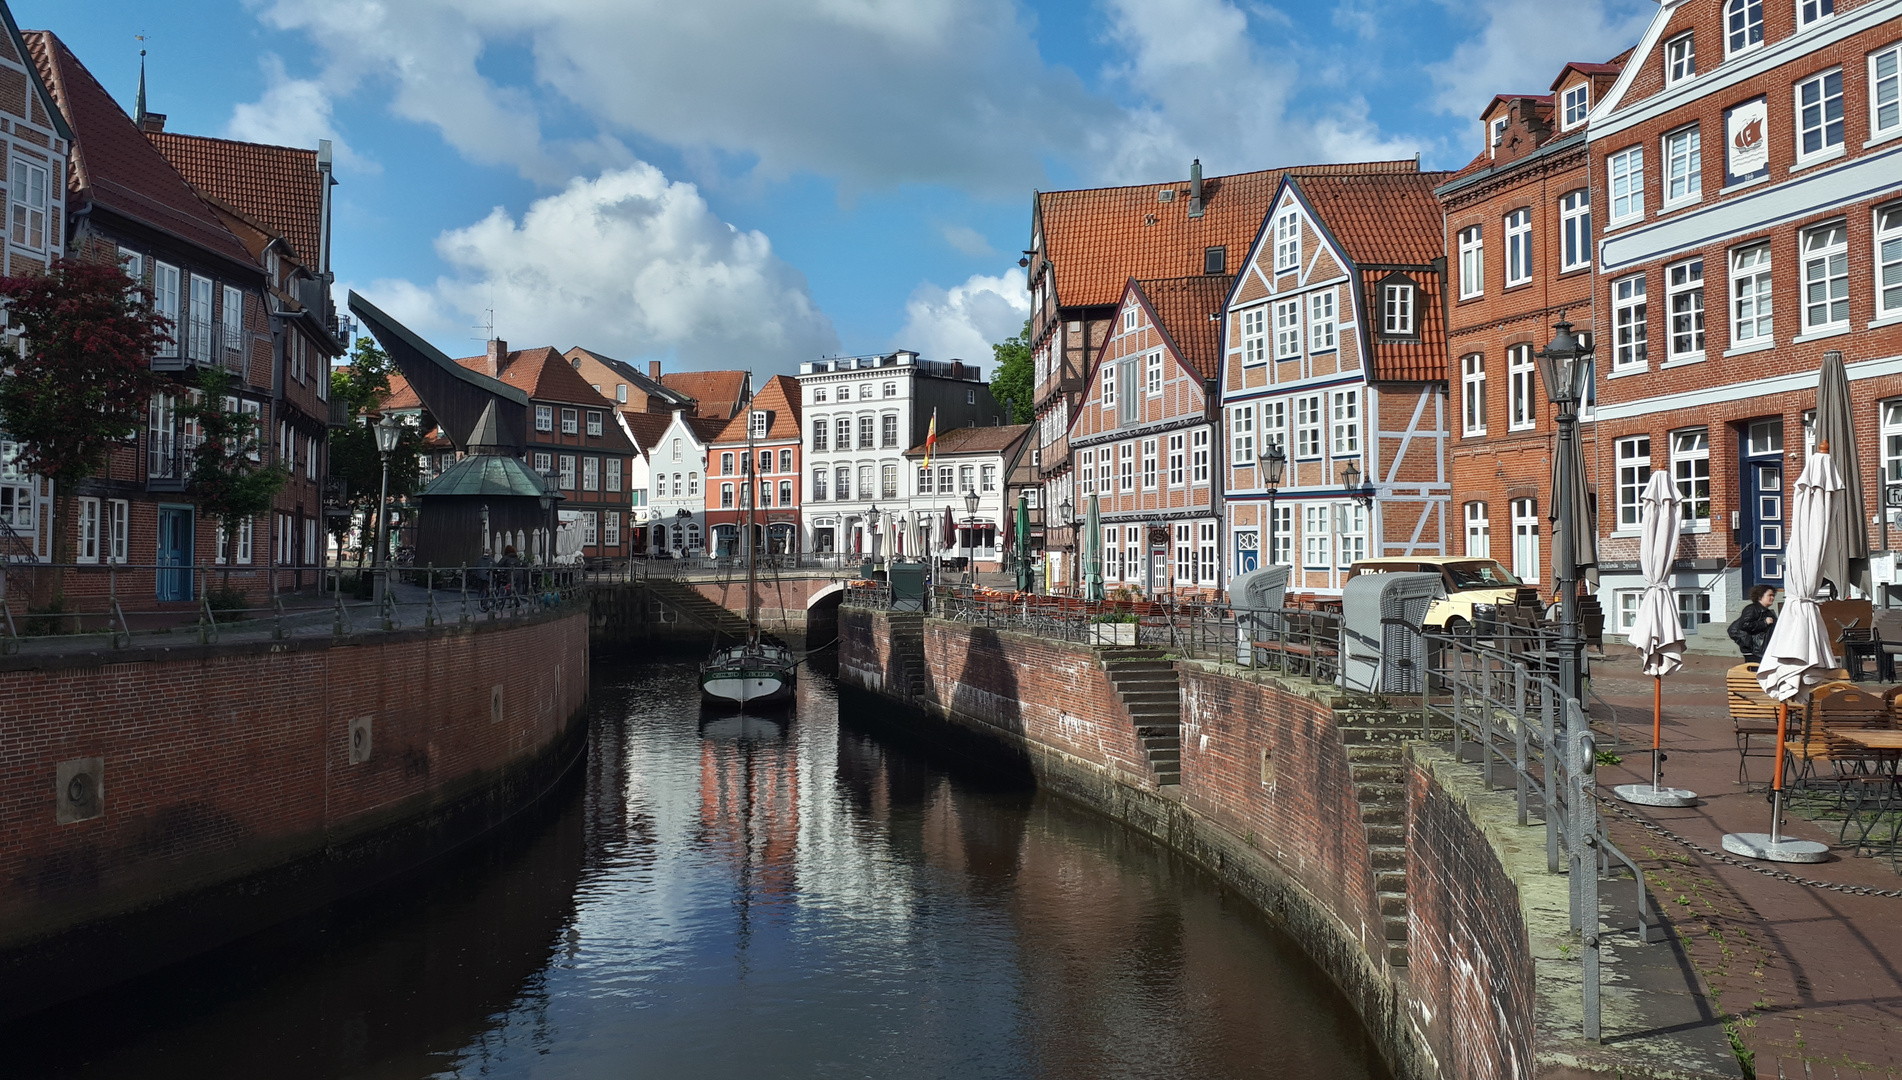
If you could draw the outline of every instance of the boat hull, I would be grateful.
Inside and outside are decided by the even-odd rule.
[[[794,680],[792,671],[766,666],[720,667],[707,668],[701,675],[701,685],[704,695],[711,700],[739,705],[787,701],[793,697]]]

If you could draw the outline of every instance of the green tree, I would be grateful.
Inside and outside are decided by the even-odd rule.
[[[1030,342],[1030,323],[1027,319],[1019,335],[993,345],[994,369],[990,386],[994,398],[1001,405],[1008,401],[1011,423],[1029,423],[1034,415],[1034,367]]]
[[[197,422],[202,439],[193,450],[194,461],[188,492],[201,511],[220,525],[228,545],[234,544],[245,520],[271,510],[276,496],[291,476],[288,467],[281,462],[268,462],[262,450],[258,419],[240,410],[236,398],[228,396],[231,380],[227,372],[209,367],[200,372],[198,395],[179,411]],[[228,590],[233,558],[227,557],[224,574]]]
[[[389,396],[395,366],[389,355],[368,336],[355,340],[349,366],[332,371],[332,396],[348,406],[350,424],[332,432],[330,440],[330,477],[342,482],[351,516],[333,519],[332,532],[340,545],[353,522],[360,526],[359,536],[369,539],[381,485],[383,464],[370,423]],[[423,431],[407,425],[389,462],[391,497],[399,497],[420,491],[420,464]],[[363,564],[370,544],[359,545],[359,567]]]
[[[0,426],[18,446],[17,465],[54,482],[56,493],[66,495],[72,484],[103,469],[112,452],[143,427],[150,396],[164,385],[164,378],[152,370],[151,359],[161,343],[172,341],[170,320],[152,311],[147,293],[117,266],[59,259],[44,273],[0,279],[0,301],[5,303],[8,325],[22,333],[0,347]],[[64,556],[64,515],[55,514],[52,550],[56,561]]]

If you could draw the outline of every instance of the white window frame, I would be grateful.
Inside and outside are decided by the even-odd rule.
[[[618,547],[620,543],[620,536],[621,514],[617,511],[607,511],[605,515],[604,532],[604,545],[608,547]]]
[[[1297,537],[1295,507],[1278,503],[1270,508],[1269,518],[1276,525],[1273,540],[1268,556],[1267,565],[1292,565]]]
[[[611,457],[606,460],[606,467],[605,490],[612,493],[622,492],[623,476],[623,459],[618,457]]]
[[[1617,517],[1614,533],[1638,533],[1642,524],[1642,495],[1652,473],[1651,439],[1648,434],[1623,437],[1615,441],[1615,469],[1617,493]]]
[[[1296,459],[1317,460],[1323,456],[1324,445],[1323,440],[1324,408],[1323,395],[1319,394],[1300,395],[1295,399]]]
[[[1484,295],[1484,250],[1483,227],[1479,225],[1472,225],[1458,232],[1458,248],[1460,275],[1460,298],[1464,300]]]
[[[1257,442],[1264,453],[1271,447],[1278,447],[1286,455],[1288,447],[1286,438],[1287,404],[1285,398],[1261,401]]]
[[[1705,296],[1704,287],[1705,265],[1702,256],[1665,267],[1667,294],[1667,363],[1689,363],[1705,358]]]
[[[554,425],[554,414],[552,406],[538,405],[535,408],[535,430],[539,432],[552,432]],[[678,440],[676,440],[674,460],[679,460],[679,453]]]
[[[1722,31],[1724,36],[1726,60],[1764,45],[1764,31],[1763,0],[1726,0],[1722,14]]]
[[[170,340],[159,345],[157,355],[163,357],[176,357],[182,355],[182,334],[180,325],[181,285],[181,273],[180,268],[158,260],[154,265],[153,292],[154,311],[169,320],[170,325],[167,330]]]
[[[1796,0],[1796,18],[1798,31],[1806,30],[1831,18],[1834,13],[1834,0]]]
[[[1160,396],[1163,390],[1164,358],[1162,350],[1155,350],[1145,355],[1145,388],[1147,396]]]
[[[582,491],[600,491],[600,458],[590,455],[581,458],[582,470]]]
[[[561,433],[567,435],[574,435],[579,434],[579,413],[577,409],[564,407],[561,411]]]
[[[1336,289],[1329,287],[1310,294],[1308,306],[1308,348],[1310,353],[1320,353],[1334,350],[1337,346],[1337,304]]]
[[[1358,388],[1332,391],[1329,396],[1330,420],[1332,455],[1336,457],[1357,455],[1360,451],[1360,417]]]
[[[1686,32],[1675,36],[1666,42],[1664,51],[1665,77],[1665,86],[1674,86],[1696,76],[1695,41],[1693,32]]]
[[[1243,358],[1244,365],[1257,365],[1266,361],[1265,308],[1257,307],[1241,312],[1240,318]]]
[[[75,520],[75,561],[84,564],[96,564],[100,561],[102,513],[100,499],[82,496],[77,501]]]
[[[600,437],[603,433],[603,420],[602,413],[597,410],[589,410],[586,415],[586,434],[591,437]]]
[[[1562,195],[1560,203],[1561,237],[1561,272],[1590,267],[1592,260],[1591,219],[1591,202],[1589,189],[1579,189]]]
[[[1849,287],[1847,223],[1839,219],[1804,230],[1800,235],[1802,255],[1802,324],[1804,334],[1819,333],[1849,328]]]
[[[1640,273],[1615,280],[1611,285],[1613,308],[1614,351],[1613,373],[1643,369],[1647,366],[1648,348],[1648,317],[1645,274]]]
[[[1872,142],[1902,132],[1902,42],[1872,52],[1868,58],[1868,72],[1867,93],[1870,109],[1870,137]]]
[[[1298,271],[1301,261],[1300,214],[1295,207],[1287,207],[1278,213],[1275,220],[1275,247],[1274,270],[1276,274]]]
[[[1635,145],[1609,155],[1606,163],[1610,204],[1610,221],[1614,224],[1641,220],[1645,212],[1643,145]]]
[[[1496,150],[1503,142],[1503,138],[1508,125],[1508,117],[1500,116],[1492,119],[1487,126],[1486,138],[1489,156],[1496,156]]]
[[[188,357],[194,361],[207,364],[213,362],[212,331],[214,326],[213,313],[214,282],[210,278],[192,273],[189,277],[188,317],[189,329],[186,345]]]
[[[1167,473],[1169,486],[1179,488],[1185,486],[1187,462],[1186,455],[1186,437],[1184,433],[1172,433],[1167,438]]]
[[[1135,447],[1133,442],[1118,443],[1119,492],[1134,492],[1136,483],[1135,462]]]
[[[1662,139],[1662,153],[1664,164],[1662,203],[1665,209],[1700,201],[1702,193],[1701,180],[1701,146],[1700,125],[1693,123],[1666,133]]]
[[[1251,467],[1255,464],[1255,407],[1252,403],[1231,407],[1229,414],[1229,431],[1231,446],[1231,465],[1238,468]]]
[[[1876,209],[1875,217],[1873,286],[1875,290],[1875,316],[1880,320],[1902,316],[1902,203]]]
[[[1507,214],[1504,221],[1505,255],[1506,260],[1505,277],[1505,286],[1509,288],[1531,282],[1533,274],[1532,229],[1530,208],[1519,208]]]
[[[1142,490],[1147,491],[1155,491],[1158,487],[1158,441],[1155,437],[1141,440],[1142,462]]]
[[[1274,321],[1274,356],[1278,361],[1299,357],[1302,351],[1301,298],[1275,301],[1273,305]]]
[[[49,172],[46,166],[16,156],[12,160],[8,202],[10,206],[11,240],[14,245],[36,251],[46,250],[48,242],[48,223]]]
[[[1578,82],[1563,91],[1561,102],[1562,110],[1561,130],[1569,130],[1584,122],[1590,113],[1590,82]]]
[[[1772,255],[1769,242],[1765,240],[1732,249],[1727,256],[1730,267],[1730,289],[1729,308],[1732,348],[1771,343],[1774,339],[1772,273]]]
[[[557,458],[558,483],[560,488],[564,490],[574,490],[576,481],[576,456],[564,454]]]
[[[1508,408],[1508,430],[1528,430],[1536,426],[1538,378],[1532,345],[1518,344],[1507,348]]]
[[[105,525],[107,542],[106,556],[111,562],[122,564],[128,562],[129,534],[129,500],[121,499],[107,500]]]
[[[1119,379],[1120,364],[1107,362],[1099,365],[1100,403],[1104,409],[1114,409],[1117,405],[1117,386]]]
[[[1211,480],[1211,444],[1210,431],[1206,428],[1199,428],[1191,433],[1190,444],[1190,480],[1194,486],[1206,486]]]
[[[222,290],[222,307],[221,312],[223,348],[226,353],[241,355],[243,346],[243,294],[237,287],[225,286]],[[291,338],[299,347],[295,375],[300,384],[306,380],[307,346],[301,335],[292,334]]]
[[[1462,357],[1461,366],[1463,433],[1470,436],[1487,434],[1486,415],[1486,376],[1485,359],[1483,353],[1472,353]]]
[[[1414,305],[1415,289],[1412,283],[1386,283],[1382,287],[1382,322],[1384,335],[1394,337],[1410,337],[1415,335]]]
[[[1303,568],[1324,570],[1330,567],[1330,557],[1333,513],[1331,503],[1318,503],[1303,505],[1303,525],[1302,536]]]
[[[1367,557],[1368,527],[1368,508],[1357,501],[1351,501],[1335,503],[1335,523],[1337,535],[1335,548],[1339,567],[1345,569]]]
[[[1541,543],[1536,499],[1523,498],[1511,500],[1512,554],[1512,572],[1527,584],[1540,583]]]
[[[1873,502],[1879,507],[1886,505],[1885,498],[1887,490],[1902,483],[1902,397],[1878,402],[1879,429],[1879,443],[1881,458],[1879,489]]]
[[[1707,427],[1673,430],[1669,435],[1672,480],[1679,498],[1680,530],[1686,532],[1710,532],[1712,510],[1709,436]]]
[[[1464,504],[1463,519],[1465,524],[1464,543],[1464,555],[1469,558],[1490,558],[1490,522],[1488,512],[1488,504],[1484,501],[1471,501]]]
[[[1846,144],[1845,101],[1843,72],[1839,66],[1815,74],[1798,81],[1793,88],[1795,116],[1795,136],[1797,165],[1833,158],[1843,153]],[[1814,87],[1815,101],[1805,100]],[[1813,148],[1811,144],[1811,134],[1815,135]]]

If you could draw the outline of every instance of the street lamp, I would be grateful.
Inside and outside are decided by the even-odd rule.
[[[867,513],[867,521],[871,536],[872,547],[876,549],[881,546],[879,542],[883,534],[880,518],[880,510],[874,501]],[[874,550],[867,553],[876,561],[881,552]]]
[[[392,413],[385,413],[373,428],[382,466],[381,488],[378,506],[376,600],[381,605],[387,586],[387,570],[388,564],[387,539],[389,456],[396,449],[401,433],[401,426]]]
[[[1270,511],[1267,534],[1268,542],[1266,556],[1268,565],[1273,565],[1276,548],[1276,504],[1279,488],[1284,478],[1286,466],[1286,455],[1279,443],[1271,443],[1262,458],[1265,484],[1268,490]]]
[[[1074,591],[1074,582],[1077,542],[1074,519],[1074,504],[1067,496],[1059,505],[1058,510],[1059,526],[1067,530],[1072,557],[1070,574],[1068,583]],[[1049,587],[1048,580],[1045,588]]]
[[[1558,470],[1552,497],[1556,500],[1558,535],[1555,570],[1560,590],[1560,649],[1564,661],[1560,674],[1561,692],[1569,699],[1579,699],[1582,653],[1577,608],[1578,553],[1575,549],[1572,490],[1581,478],[1572,475],[1577,418],[1575,406],[1583,397],[1593,366],[1593,354],[1583,347],[1570,322],[1563,318],[1555,324],[1555,337],[1536,356],[1549,398],[1554,406],[1558,433]]]
[[[1374,499],[1374,489],[1371,483],[1363,483],[1363,473],[1357,461],[1349,461],[1343,471],[1343,482],[1349,496],[1370,509]]]
[[[963,498],[967,509],[966,525],[967,545],[967,575],[971,585],[975,586],[975,538],[976,514],[980,499],[976,490],[967,490]]]

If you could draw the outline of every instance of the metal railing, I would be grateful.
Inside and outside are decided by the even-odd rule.
[[[581,597],[586,587],[580,569],[519,567],[390,568],[379,598],[372,567],[359,573],[346,567],[150,563],[59,564],[14,562],[0,566],[0,654],[47,653],[105,647],[120,649],[185,633],[206,644],[223,640],[348,634],[522,617],[570,604]],[[302,579],[314,587],[297,591],[284,586]],[[370,588],[343,588],[353,580]]]

